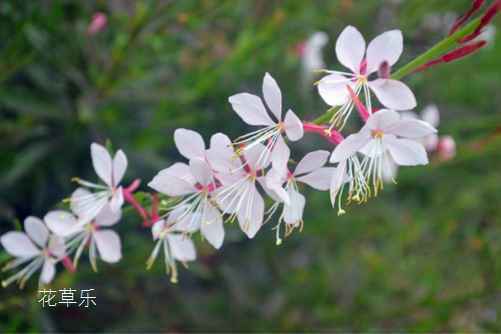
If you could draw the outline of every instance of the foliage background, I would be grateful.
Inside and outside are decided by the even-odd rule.
[[[397,185],[387,186],[381,196],[339,218],[330,207],[327,193],[309,192],[304,231],[293,235],[277,248],[270,226],[265,226],[253,241],[247,240],[236,226],[229,226],[224,247],[217,253],[198,239],[199,260],[180,273],[180,284],[171,285],[160,264],[147,273],[144,264],[153,246],[149,232],[141,228],[138,218],[130,213],[118,227],[124,244],[124,258],[119,265],[101,264],[97,274],[84,264],[74,276],[61,269],[52,288],[96,288],[98,307],[92,311],[75,308],[41,309],[36,302],[36,283],[19,292],[15,286],[0,290],[0,332],[37,331],[369,331],[411,330],[416,331],[501,331],[501,176],[501,94],[501,42],[498,34],[493,44],[473,57],[406,78],[418,98],[420,108],[435,102],[443,113],[440,133],[454,135],[459,149],[454,160],[401,171]],[[270,71],[282,87],[285,103],[307,120],[318,116],[327,108],[313,89],[304,89],[300,82],[300,65],[294,46],[317,30],[327,31],[331,39],[324,51],[328,67],[335,67],[333,44],[337,35],[347,23],[359,27],[368,39],[390,28],[402,28],[405,38],[404,63],[443,37],[446,28],[425,28],[424,22],[431,13],[464,12],[470,1],[413,0],[247,1],[95,1],[44,0],[38,1],[3,1],[0,5],[0,233],[17,227],[28,214],[42,216],[75,188],[71,176],[93,177],[88,150],[92,141],[104,142],[108,138],[127,153],[130,163],[126,182],[139,175],[146,184],[156,172],[179,158],[171,136],[177,127],[198,129],[206,139],[219,130],[234,137],[246,130],[227,102],[227,97],[241,91],[259,92],[263,72]],[[91,37],[85,31],[94,12],[103,11],[109,16],[106,30]],[[313,147],[329,147],[314,136],[308,136],[295,148],[298,158]],[[0,260],[8,258],[2,250]]]

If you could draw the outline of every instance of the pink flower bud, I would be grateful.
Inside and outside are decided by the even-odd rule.
[[[87,29],[87,34],[90,35],[94,35],[99,32],[105,29],[105,28],[107,24],[107,15],[101,12],[96,12],[93,16],[91,21]]]
[[[439,157],[442,161],[446,161],[451,159],[455,156],[456,152],[456,145],[454,140],[453,137],[449,136],[444,136],[439,139],[439,140],[437,148],[438,155]]]

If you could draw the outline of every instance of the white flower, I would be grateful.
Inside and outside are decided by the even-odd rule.
[[[195,230],[200,229],[203,237],[207,239],[211,245],[218,249],[222,246],[224,235],[223,220],[221,214],[215,205],[212,195],[218,184],[212,173],[211,169],[207,162],[201,158],[197,157],[192,157],[189,162],[189,166],[183,163],[177,163],[166,169],[159,172],[148,185],[157,191],[173,197],[183,197],[180,202],[171,208],[171,210],[177,210],[181,215],[180,219],[188,218],[191,226]]]
[[[405,84],[399,81],[387,78],[380,78],[373,80],[369,80],[369,76],[378,70],[381,64],[385,62],[391,67],[397,62],[403,50],[403,38],[400,30],[391,30],[380,35],[371,41],[366,50],[366,43],[360,32],[352,26],[347,26],[338,38],[336,44],[336,54],[339,62],[352,72],[327,71],[328,75],[321,79],[318,83],[318,89],[319,93],[326,103],[334,107],[340,106],[331,120],[332,126],[343,128],[354,106],[347,86],[349,86],[357,96],[363,92],[369,113],[372,113],[371,91],[375,94],[381,104],[389,109],[400,110],[410,110],[416,106],[416,101],[413,93]]]
[[[47,284],[51,282],[55,274],[55,264],[65,256],[65,250],[64,241],[60,238],[50,234],[44,223],[39,219],[35,217],[27,217],[24,222],[24,228],[26,233],[14,231],[5,233],[0,239],[0,242],[7,252],[16,258],[5,266],[3,270],[9,270],[17,267],[23,264],[28,263],[25,267],[9,278],[1,282],[4,287],[5,287],[14,281],[18,282],[22,289],[27,281],[38,269],[43,268],[39,280],[39,284]]]
[[[322,51],[328,41],[328,36],[325,32],[317,31],[310,36],[304,44],[304,49],[302,50],[301,59],[302,73],[303,81],[307,84],[311,84],[314,72],[319,70],[325,68],[325,64]]]
[[[191,239],[187,236],[185,232],[192,232],[186,229],[186,217],[179,219],[185,214],[179,210],[175,210],[170,213],[167,221],[161,220],[155,223],[152,228],[152,232],[154,240],[157,240],[155,247],[147,262],[147,268],[150,269],[156,259],[161,248],[163,249],[166,268],[167,273],[171,273],[171,282],[176,283],[177,281],[177,269],[175,261],[188,262],[196,259],[196,252],[195,247]]]
[[[332,163],[345,163],[349,158],[354,156],[357,152],[361,152],[364,156],[359,166],[356,166],[357,174],[361,172],[368,183],[372,182],[375,196],[382,185],[383,169],[387,167],[387,160],[389,155],[399,166],[404,166],[423,165],[428,163],[427,155],[423,145],[413,139],[424,137],[437,131],[427,123],[419,120],[407,119],[402,119],[397,112],[389,110],[380,110],[370,116],[363,128],[357,133],[349,136],[345,139],[334,149],[330,161]],[[341,175],[339,180],[342,180]]]
[[[262,88],[264,99],[273,116],[273,120],[269,115],[260,97],[247,93],[240,93],[229,97],[229,101],[235,111],[245,123],[255,126],[264,126],[264,128],[245,135],[237,139],[235,145],[244,145],[243,151],[249,150],[257,144],[266,142],[266,146],[268,149],[268,154],[272,154],[272,165],[280,169],[284,168],[287,163],[284,157],[289,150],[282,135],[285,134],[290,141],[297,141],[303,137],[303,126],[301,121],[292,110],[288,110],[283,120],[282,117],[282,95],[279,86],[269,73],[266,73],[263,80],[263,84]]]
[[[276,201],[267,212],[270,219],[282,204],[283,208],[276,226],[276,241],[278,246],[281,242],[280,233],[280,225],[285,222],[286,230],[285,235],[287,236],[292,232],[294,228],[299,227],[302,231],[303,221],[303,213],[306,201],[304,196],[299,192],[298,183],[303,183],[308,185],[315,189],[322,191],[328,190],[330,185],[331,179],[335,169],[334,167],[323,167],[327,161],[330,153],[328,151],[318,150],[307,154],[303,158],[297,165],[295,169],[291,174],[287,168],[279,172],[273,168],[267,173],[266,177],[265,188],[270,196]]]
[[[267,157],[269,157],[269,150],[264,145],[257,143],[240,155],[236,155],[231,147],[231,143],[226,136],[220,134],[215,136],[211,144],[211,148],[207,153],[213,167],[216,171],[218,177],[222,184],[215,192],[218,205],[222,209],[224,214],[231,214],[230,219],[237,218],[241,228],[249,238],[253,238],[263,223],[264,207],[264,201],[256,187],[256,182],[264,177],[264,170],[270,163]]]
[[[81,215],[79,218],[87,220],[91,220],[97,216],[107,204],[113,212],[119,212],[124,200],[121,186],[119,185],[125,173],[127,166],[127,158],[122,150],[117,151],[113,159],[105,147],[95,143],[91,144],[91,154],[93,166],[96,173],[105,184],[96,184],[76,178],[75,180],[82,186],[97,190],[93,193],[87,192],[82,196],[72,196],[71,203],[73,207],[78,207],[78,210]]]
[[[49,229],[55,234],[67,239],[66,246],[69,254],[75,251],[74,262],[76,268],[80,257],[86,246],[89,246],[89,259],[92,266],[93,270],[97,271],[97,256],[103,261],[109,263],[117,263],[122,257],[120,236],[115,232],[108,228],[118,223],[121,217],[121,211],[115,212],[111,210],[110,205],[105,205],[94,219],[90,221],[86,219],[79,219],[84,212],[79,211],[81,208],[77,206],[72,206],[72,210],[76,216],[69,212],[60,210],[50,211],[44,218]],[[85,189],[79,188],[73,193],[72,197],[81,197],[88,196],[89,192]]]

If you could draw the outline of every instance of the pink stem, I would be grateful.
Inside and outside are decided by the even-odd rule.
[[[361,118],[366,122],[370,115],[366,108],[355,93],[354,92],[352,88],[348,85],[346,86],[354,103]]]
[[[330,143],[338,145],[344,138],[341,133],[340,133],[335,130],[329,130],[327,126],[318,125],[313,123],[303,122],[303,128],[305,132],[314,133],[316,133],[322,136],[327,139]]]
[[[76,269],[72,261],[69,256],[64,256],[62,259],[62,263],[65,268],[70,272],[72,273],[76,271]]]
[[[143,226],[148,227],[152,225],[152,224],[149,218],[149,215],[146,209],[143,208],[139,202],[137,202],[137,201],[133,195],[133,192],[139,187],[141,180],[137,179],[132,182],[132,184],[122,190],[125,201],[132,205],[133,207],[142,218],[143,220]]]

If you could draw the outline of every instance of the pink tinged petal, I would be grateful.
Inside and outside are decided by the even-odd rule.
[[[118,150],[115,155],[113,161],[113,182],[114,182],[113,186],[117,186],[119,184],[123,177],[125,173],[128,163],[127,158],[125,154],[122,150]]]
[[[91,143],[91,154],[93,166],[97,175],[109,186],[113,186],[112,181],[112,159],[109,153],[106,148],[96,143]]]
[[[288,193],[283,187],[285,181],[286,173],[281,173],[276,170],[272,168],[266,175],[265,180],[262,184],[265,191],[274,201],[279,202],[283,202],[289,204],[290,199]]]
[[[65,256],[66,254],[66,247],[63,238],[56,235],[51,235],[49,239],[49,243],[48,248],[51,254],[52,255],[59,259]]]
[[[271,154],[272,163],[273,169],[276,169],[278,171],[282,171],[287,170],[287,166],[290,155],[290,150],[286,144],[282,136],[279,136]]]
[[[240,93],[229,97],[229,100],[234,110],[244,122],[250,125],[259,126],[269,126],[275,124],[268,115],[266,110],[261,99],[257,96],[247,93]]]
[[[287,138],[292,141],[296,141],[302,138],[304,134],[303,125],[301,121],[293,111],[289,109],[287,113],[286,114],[284,121],[285,131]]]
[[[436,128],[439,124],[440,120],[440,114],[438,109],[436,105],[427,105],[429,106],[425,107],[421,113],[421,119],[425,122]]]
[[[403,38],[401,30],[391,30],[381,34],[372,40],[367,47],[367,74],[375,72],[383,62],[387,62],[389,66],[393,66],[397,62],[401,55],[403,50]]]
[[[242,206],[238,212],[237,211],[237,216],[240,227],[245,234],[250,238],[253,238],[261,227],[262,225],[264,213],[264,203],[263,199],[257,190],[255,185],[251,185],[250,189],[243,201]]]
[[[399,121],[390,127],[384,130],[385,133],[393,134],[400,137],[409,138],[422,138],[429,135],[434,134],[438,131],[425,121],[417,120],[405,119]]]
[[[75,214],[80,217],[85,215],[87,211],[88,207],[88,202],[87,200],[93,196],[91,192],[86,189],[82,188],[78,188],[71,194],[70,205],[71,211]]]
[[[115,213],[120,212],[120,208],[121,208],[124,202],[123,191],[121,186],[114,191],[114,193],[111,198],[109,204],[110,209]]]
[[[103,207],[103,208],[97,216],[96,215],[95,221],[96,225],[103,226],[111,226],[115,224],[120,220],[121,216],[121,212],[120,210],[116,211],[113,211],[110,206],[111,205],[107,205]]]
[[[37,255],[41,252],[30,239],[26,234],[21,232],[14,231],[12,232],[8,232],[0,237],[0,242],[6,251],[11,255],[17,257],[24,258],[28,258],[33,257]]]
[[[175,144],[177,148],[181,155],[188,159],[194,158],[196,157],[200,158],[204,158],[205,154],[205,144],[203,139],[200,134],[194,131],[186,129],[181,128],[174,131],[174,138]]]
[[[230,173],[234,169],[238,167],[237,164],[239,160],[236,156],[233,148],[231,140],[226,135],[221,133],[217,133],[211,137],[209,150],[207,150],[206,155],[210,165],[216,172],[225,173]]]
[[[353,86],[350,79],[338,74],[331,74],[324,77],[319,81],[317,86],[320,97],[321,96],[325,103],[331,106],[339,106],[344,104],[349,101],[350,96],[349,92],[346,88],[347,85]]]
[[[368,84],[382,105],[388,108],[398,110],[409,110],[415,108],[417,104],[415,97],[413,93],[406,84],[400,81],[389,79],[376,79]]]
[[[392,128],[398,123],[400,119],[400,115],[395,111],[386,109],[382,109],[377,112],[372,114],[368,119],[366,123],[363,128],[363,131],[370,134],[371,130],[380,130],[384,132],[388,129]]]
[[[212,177],[210,168],[208,164],[203,159],[199,158],[192,158],[189,162],[190,170],[192,174],[195,178],[197,182],[204,186],[205,186],[209,185],[212,181]]]
[[[148,185],[150,187],[159,192],[172,196],[181,196],[195,192],[194,183],[194,179],[189,168],[186,164],[177,163],[172,166],[159,172]]]
[[[42,270],[40,277],[40,281],[44,284],[46,284],[50,283],[53,279],[55,275],[55,264],[53,260],[51,259],[46,259],[44,262]]]
[[[109,230],[99,230],[93,233],[93,237],[96,243],[97,248],[100,256],[103,261],[110,263],[115,263],[119,261],[122,257],[121,248],[121,243],[120,238],[116,232]]]
[[[415,142],[417,141],[406,139],[401,139],[390,136],[383,137],[383,142],[385,146],[389,151],[392,157],[397,164],[403,166],[426,165],[428,162],[427,154],[422,144]]]
[[[361,34],[355,27],[351,26],[347,26],[342,32],[339,36],[337,40],[335,49],[338,60],[341,64],[350,69],[355,73],[359,73],[360,65],[364,57],[366,49],[366,42]]]
[[[209,204],[207,207],[206,215],[204,220],[200,222],[200,229],[203,236],[214,248],[218,249],[222,246],[225,234],[222,217],[220,212],[213,206]]]
[[[304,183],[315,189],[322,191],[325,191],[329,189],[333,173],[335,172],[335,167],[325,167],[323,168],[317,169],[310,173],[303,176],[297,178],[297,181]]]
[[[302,221],[305,204],[305,197],[297,191],[292,190],[289,191],[290,201],[290,205],[286,205],[284,209],[284,219],[285,223],[294,225],[299,223]]]
[[[262,88],[264,99],[267,105],[272,112],[275,117],[277,121],[281,121],[282,117],[282,96],[281,91],[277,83],[273,77],[268,73],[266,73],[263,80]]]
[[[328,151],[322,150],[318,150],[309,153],[304,156],[298,164],[295,169],[294,174],[296,176],[307,173],[311,172],[324,166],[327,161],[330,154]]]
[[[65,211],[59,210],[49,212],[45,215],[44,220],[51,231],[59,236],[64,237],[77,233],[83,230],[83,228],[78,222],[76,218],[70,213]]]
[[[340,162],[336,168],[336,169],[332,175],[331,183],[330,188],[330,197],[332,206],[335,207],[336,199],[338,194],[342,187],[347,181],[346,164],[346,160]]]
[[[152,227],[152,235],[154,240],[158,239],[159,238],[162,231],[164,230],[165,226],[165,221],[163,220],[158,220]]]
[[[43,221],[36,217],[30,216],[25,219],[24,224],[24,229],[26,233],[34,243],[42,248],[45,248],[49,236],[49,232]]]
[[[266,168],[270,163],[270,154],[269,149],[262,144],[258,143],[253,145],[251,148],[245,151],[244,155],[246,159],[248,164],[251,168],[251,169],[255,171]],[[279,140],[283,140],[280,135]]]
[[[330,158],[330,162],[333,163],[340,162],[347,159],[353,155],[361,148],[367,144],[370,140],[370,136],[360,133],[356,134],[353,134],[344,139],[340,144],[336,146]]]
[[[171,254],[172,257],[177,260],[183,262],[192,261],[196,259],[196,252],[194,244],[192,240],[185,235],[181,234],[168,234],[167,237]]]
[[[439,139],[438,135],[434,134],[433,134],[425,137],[418,141],[422,142],[425,147],[426,151],[429,152],[435,151],[439,145],[440,140]]]

